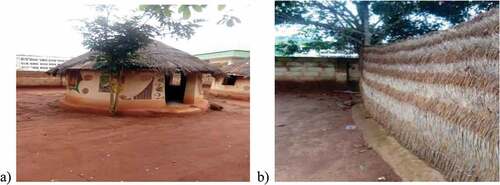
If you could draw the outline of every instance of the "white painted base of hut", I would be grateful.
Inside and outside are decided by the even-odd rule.
[[[120,101],[118,105],[118,114],[123,115],[138,115],[136,116],[145,115],[172,114],[178,114],[199,113],[204,112],[209,109],[209,104],[207,100],[200,100],[194,104],[172,104],[168,105],[164,103],[162,104],[156,104],[152,102],[146,102],[138,104],[125,101]],[[82,101],[76,101],[72,98],[65,97],[61,102],[60,100],[60,106],[67,109],[78,111],[96,113],[109,113],[109,103],[99,102],[100,103],[94,102],[88,102],[82,103]]]
[[[202,112],[208,110],[209,104],[202,94],[202,77],[201,73],[194,73],[185,76],[184,80],[183,93],[177,97],[177,101],[173,101],[169,100],[169,85],[170,81],[166,81],[165,75],[161,73],[128,71],[124,76],[118,102],[117,114],[138,115],[147,115],[176,113],[193,113]],[[60,103],[62,107],[74,110],[89,112],[108,112],[110,104],[109,85],[106,81],[106,77],[97,71],[89,70],[82,70],[74,73],[68,73],[66,76],[68,83],[66,90],[65,96]]]

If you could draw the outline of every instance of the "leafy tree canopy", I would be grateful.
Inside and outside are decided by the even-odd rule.
[[[290,46],[293,42],[287,41],[276,43],[276,52],[284,54],[303,53],[312,50],[322,51],[326,49],[335,52],[339,52],[347,54],[358,53],[368,44],[374,44],[389,43],[424,34],[454,25],[467,20],[477,14],[499,6],[497,1],[374,1],[370,2],[360,1],[353,1],[351,5],[348,1],[275,1],[275,23],[277,27],[296,25],[300,25],[302,28],[299,34],[309,39],[312,43],[302,43],[297,46]],[[364,22],[368,22],[366,28]],[[363,10],[363,6],[368,7]]]
[[[79,28],[83,36],[83,45],[90,50],[99,52],[95,68],[107,73],[116,74],[120,72],[121,70],[141,67],[132,62],[131,61],[137,57],[135,53],[138,49],[150,43],[153,37],[160,35],[161,26],[159,27],[147,24],[143,24],[142,17],[136,16],[121,18],[113,17],[114,6],[98,5],[95,9],[102,14],[93,19],[83,21],[83,25]]]
[[[165,30],[167,34],[169,30],[184,38],[190,38],[195,32],[195,28],[200,27],[199,23],[205,21],[205,19],[191,19],[193,10],[195,12],[201,12],[208,7],[206,5],[140,5],[139,10],[143,11],[145,16],[154,19],[159,22],[161,26],[166,26],[170,29]],[[221,12],[222,16],[216,24],[225,25],[231,27],[242,21],[239,18],[229,14],[228,12],[222,12],[226,9],[226,5],[218,5],[217,10]],[[182,15],[182,19],[177,19],[174,15],[177,13]]]

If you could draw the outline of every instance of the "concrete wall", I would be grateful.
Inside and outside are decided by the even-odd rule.
[[[16,86],[19,87],[63,87],[65,82],[64,78],[51,76],[45,73],[46,72],[26,71],[16,71]]]
[[[362,93],[365,106],[375,120],[381,124],[403,145],[444,174],[451,181],[499,181],[499,175],[499,103],[499,39],[498,32],[499,22],[498,11],[490,16],[477,18],[450,30],[440,32],[435,34],[382,47],[366,48],[363,60],[363,76],[361,82]]]
[[[345,82],[347,81],[348,65],[349,65],[349,81],[355,81],[359,80],[360,74],[358,68],[358,59],[340,58],[328,58],[306,57],[275,57],[275,81],[294,81],[298,82],[307,81],[330,81]]]

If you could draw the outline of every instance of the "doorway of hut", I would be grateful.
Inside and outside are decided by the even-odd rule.
[[[178,72],[171,73],[167,73],[165,76],[165,102],[168,104],[183,103],[184,99],[184,95],[186,87],[186,76],[180,71],[176,71]]]

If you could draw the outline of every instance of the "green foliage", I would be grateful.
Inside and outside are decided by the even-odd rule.
[[[174,32],[178,32],[185,31],[178,35],[180,35],[186,38],[190,38],[194,33],[194,29],[188,29],[191,28],[195,28],[200,26],[198,23],[205,21],[204,19],[197,19],[189,20],[192,15],[192,10],[198,12],[202,12],[208,5],[181,5],[177,7],[177,12],[182,15],[184,22],[175,20],[173,17],[174,8],[177,6],[173,5],[140,5],[139,10],[143,11],[148,17],[153,18],[159,22],[163,25],[168,25]],[[240,19],[234,16],[226,14],[223,14],[222,18],[216,23],[218,24],[225,25],[231,27],[238,23],[242,23]],[[218,11],[223,11],[227,5],[218,5],[217,7]]]
[[[150,19],[152,18],[156,20],[159,24],[159,28],[162,35],[169,35],[180,38],[184,38],[188,39],[192,37],[195,33],[195,29],[200,27],[200,23],[204,21],[203,19],[191,19],[191,9],[197,12],[201,12],[207,5],[182,5],[178,6],[172,5],[140,5],[138,9],[144,12],[144,16]],[[178,19],[174,18],[176,12],[182,15],[182,19]]]
[[[292,24],[299,23],[303,21],[303,15],[309,12],[305,9],[308,7],[306,2],[298,1],[275,1],[275,24],[288,24],[288,23]]]
[[[226,5],[218,5],[217,8],[220,12],[221,11],[225,9]]]
[[[235,25],[237,23],[241,23],[241,20],[238,18],[234,16],[227,15],[223,15],[223,18],[216,23],[219,24],[224,24],[229,27],[231,27]]]
[[[296,41],[292,40],[288,40],[287,42],[281,42],[275,45],[276,53],[276,55],[281,56],[290,56],[296,53],[302,52]]]
[[[143,67],[132,61],[137,58],[136,51],[150,43],[152,40],[151,38],[159,34],[159,30],[153,26],[144,24],[140,24],[138,18],[127,19],[120,22],[110,22],[108,17],[100,16],[93,20],[84,22],[84,26],[80,27],[84,38],[83,45],[92,51],[97,51],[99,54],[96,59],[95,67],[104,72],[115,74],[124,69],[134,69]]]
[[[191,16],[191,9],[192,9],[197,12],[201,12],[206,6],[207,5],[180,5],[178,9],[178,13],[181,13],[183,15],[183,19],[189,19]],[[148,6],[163,6],[161,5],[145,5]]]
[[[498,2],[494,1],[457,1],[453,2],[449,1],[417,1],[397,2],[386,1],[382,2],[373,2],[371,6],[373,14],[378,15],[382,23],[380,30],[376,33],[378,38],[391,42],[425,34],[433,31],[437,31],[445,25],[455,25],[465,21],[471,19],[473,15],[471,12],[482,12],[498,6]],[[433,16],[441,20],[432,19]]]
[[[202,12],[203,8],[207,7],[205,6],[207,5],[192,5],[192,9],[196,11],[197,12]]]
[[[275,1],[275,23],[277,26],[290,25],[302,25],[300,35],[315,41],[307,44],[301,43],[297,52],[305,52],[308,50],[326,50],[344,53],[358,53],[364,45],[365,40],[370,41],[371,44],[379,44],[382,42],[394,42],[401,39],[405,39],[435,31],[446,25],[453,25],[462,22],[471,18],[471,12],[475,12],[479,13],[497,7],[499,3],[495,1],[384,1],[370,1],[367,15],[371,16],[375,16],[379,19],[378,22],[369,24],[367,29],[369,34],[364,29],[362,20],[363,17],[358,13],[348,8],[347,1]],[[276,52],[284,52],[277,49],[288,48],[291,46],[285,47],[291,43],[276,42]],[[353,3],[359,13],[361,4],[365,2],[355,1]]]

